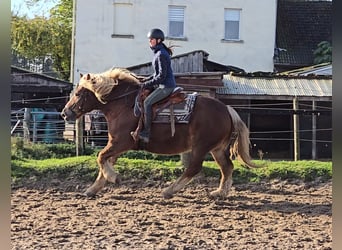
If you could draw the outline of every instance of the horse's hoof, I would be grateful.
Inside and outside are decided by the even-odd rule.
[[[114,183],[117,185],[120,185],[122,180],[121,181],[121,177],[118,175],[117,175]]]
[[[86,197],[92,198],[96,196],[96,193],[92,192],[87,190],[88,191],[86,191],[82,194]]]
[[[114,184],[119,185],[121,184],[121,179],[118,175],[114,175],[116,176],[113,176],[107,179],[108,181]]]
[[[223,194],[222,191],[218,190],[214,190],[216,191],[210,192],[209,196],[212,198],[219,199],[226,199],[227,195],[228,194]]]
[[[173,194],[167,192],[163,192],[163,198],[165,199],[169,199],[173,198]]]

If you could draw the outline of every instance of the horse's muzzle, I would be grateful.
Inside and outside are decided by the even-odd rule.
[[[64,108],[61,113],[62,118],[66,121],[75,121],[76,119],[76,113],[69,109]]]

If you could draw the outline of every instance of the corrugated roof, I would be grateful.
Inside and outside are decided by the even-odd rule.
[[[330,63],[321,63],[323,64],[319,64],[302,68],[297,69],[289,71],[278,73],[280,75],[285,75],[292,76],[290,75],[305,76],[314,75],[319,76],[324,75],[328,76],[332,76],[332,64]]]
[[[283,96],[301,96],[324,97],[332,97],[332,79],[324,78],[312,78],[308,79],[308,78],[272,77],[245,77],[228,74],[223,76],[224,87],[216,89],[218,94],[243,95],[260,95]]]

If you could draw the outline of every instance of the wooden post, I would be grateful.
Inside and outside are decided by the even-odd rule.
[[[293,130],[294,136],[294,161],[296,161],[300,159],[300,148],[299,131],[299,115],[295,113],[298,109],[298,100],[296,96],[293,100],[293,108],[294,112],[293,117],[293,126],[294,132]]]
[[[75,124],[76,136],[75,140],[76,144],[76,155],[79,156],[84,154],[84,137],[83,132],[84,134],[84,128],[83,126],[84,120],[83,116],[78,119],[77,119]]]
[[[24,114],[23,125],[23,133],[24,141],[29,142],[30,140],[30,125],[31,113],[31,109],[29,108],[25,108]]]
[[[317,118],[315,113],[313,111],[312,116],[312,159],[315,160],[317,159],[317,153],[316,140],[316,136],[317,130],[316,132],[317,124]],[[314,99],[312,102],[312,110],[315,111],[316,109],[316,102]]]
[[[33,134],[32,139],[33,143],[36,143],[37,141],[37,123],[36,114],[33,114]]]

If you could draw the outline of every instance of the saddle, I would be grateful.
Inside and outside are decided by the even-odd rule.
[[[171,123],[172,136],[174,135],[175,127],[175,123],[173,111],[173,105],[180,103],[184,101],[185,101],[186,95],[183,91],[183,87],[176,87],[170,95],[156,103],[152,105],[152,120],[154,120],[158,113],[164,109],[169,107],[170,111],[171,119],[170,123]],[[138,94],[136,100],[134,111],[135,116],[140,116],[140,118],[137,127],[135,131],[131,132],[131,135],[136,142],[139,140],[139,133],[141,130],[143,126],[144,117],[143,110],[144,112],[143,105],[144,101],[146,98],[151,92],[150,90],[146,89],[142,89]]]

